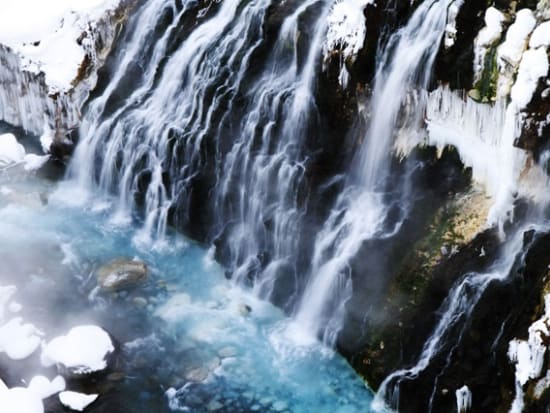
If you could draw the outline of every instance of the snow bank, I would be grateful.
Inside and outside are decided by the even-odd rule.
[[[42,364],[46,367],[56,364],[60,364],[66,367],[74,374],[86,374],[104,370],[107,366],[106,357],[114,351],[114,346],[108,334],[104,330],[96,326],[88,325],[86,326],[79,326],[72,329],[66,335],[55,338],[48,343],[43,349],[41,357]]]
[[[349,75],[345,66],[345,62],[349,59],[354,59],[363,46],[366,35],[366,23],[364,14],[364,10],[368,4],[374,4],[374,0],[337,0],[333,5],[327,19],[328,27],[324,51],[326,61],[334,51],[340,51],[340,74],[339,79],[342,86],[346,88]]]
[[[0,43],[15,51],[21,58],[23,70],[35,73],[43,72],[46,77],[46,82],[52,92],[69,90],[72,86],[72,82],[77,78],[78,71],[85,58],[86,54],[93,50],[93,40],[86,34],[91,26],[108,12],[113,10],[120,4],[120,0],[91,0],[87,1],[59,0],[52,2],[46,2],[42,0],[3,0],[0,9]]]
[[[61,403],[65,406],[73,410],[78,411],[82,411],[88,406],[92,403],[98,398],[98,394],[89,395],[71,391],[64,391],[59,394],[59,398]]]

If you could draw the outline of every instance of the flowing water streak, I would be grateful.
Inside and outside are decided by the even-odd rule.
[[[392,146],[404,100],[414,88],[426,88],[430,79],[433,65],[446,26],[447,10],[451,0],[425,0],[417,9],[406,26],[393,35],[384,49],[377,70],[374,90],[370,105],[370,116],[368,130],[348,183],[348,187],[338,199],[337,204],[317,238],[310,280],[297,310],[296,318],[299,325],[313,335],[321,334],[326,344],[333,345],[339,331],[345,311],[345,303],[351,297],[350,263],[365,241],[372,238],[389,236],[398,230],[398,224],[384,234],[383,228],[388,207],[383,200],[383,189],[387,182]],[[415,116],[420,117],[423,110],[416,110]]]
[[[373,408],[377,411],[386,411],[388,402],[393,410],[399,411],[399,387],[403,381],[415,379],[428,367],[435,356],[448,344],[447,339],[452,334],[456,341],[460,341],[465,328],[465,321],[469,319],[471,314],[485,291],[491,283],[506,280],[518,258],[524,251],[524,232],[532,229],[539,230],[543,232],[548,230],[548,226],[542,227],[535,225],[529,225],[520,229],[506,243],[501,253],[500,259],[495,262],[487,272],[479,273],[475,272],[466,274],[456,283],[442,305],[441,310],[442,315],[430,337],[424,345],[418,360],[414,366],[396,371],[387,377],[381,385],[373,403]],[[458,328],[458,334],[456,334],[455,328]]]

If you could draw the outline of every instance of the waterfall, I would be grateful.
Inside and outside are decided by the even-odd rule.
[[[430,80],[432,68],[446,25],[448,7],[451,2],[447,0],[426,0],[417,9],[410,19],[407,25],[393,34],[383,49],[376,74],[374,90],[369,106],[368,128],[361,148],[350,171],[347,186],[337,201],[336,205],[316,239],[310,279],[299,305],[296,317],[299,324],[312,335],[321,335],[327,344],[334,345],[345,313],[345,302],[351,297],[352,289],[350,263],[366,240],[391,236],[399,229],[399,222],[387,228],[386,221],[388,206],[384,201],[384,193],[389,173],[392,147],[399,122],[404,120],[398,116],[407,96],[417,88],[426,89]],[[415,119],[406,119],[407,123],[418,123],[422,118],[423,109],[417,108],[413,115]]]
[[[269,0],[208,2],[208,6],[192,1],[153,0],[143,5],[124,41],[125,47],[115,55],[115,68],[106,86],[89,104],[80,131],[81,137],[69,169],[69,176],[84,193],[83,200],[91,200],[97,190],[109,199],[115,210],[111,222],[122,225],[136,218],[144,222],[134,241],[141,246],[160,245],[170,224],[192,231],[201,219],[208,223],[207,242],[221,241],[228,272],[238,282],[251,283],[262,298],[271,298],[280,272],[295,280],[302,236],[300,229],[305,209],[304,180],[309,154],[305,146],[306,139],[320,129],[315,99],[316,81],[322,65],[322,53],[330,1],[314,0],[278,5],[284,14],[275,34],[269,32],[269,13],[274,4]]]
[[[412,367],[398,370],[389,375],[382,383],[376,396],[373,406],[377,411],[386,411],[386,403],[389,403],[391,408],[399,410],[399,388],[401,383],[417,378],[430,364],[433,359],[449,344],[449,339],[453,346],[447,356],[447,361],[451,359],[455,346],[459,344],[466,329],[467,322],[484,293],[491,283],[505,280],[512,272],[513,267],[526,251],[524,243],[524,232],[531,230],[544,232],[549,230],[548,224],[529,224],[521,227],[507,241],[503,247],[500,256],[487,271],[467,273],[455,284],[439,310],[441,316],[430,336],[425,343],[416,362]]]

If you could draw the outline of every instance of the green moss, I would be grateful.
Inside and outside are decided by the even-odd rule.
[[[479,81],[475,84],[475,88],[479,93],[479,101],[484,102],[488,102],[492,101],[496,98],[498,77],[497,52],[497,47],[492,47],[487,52],[484,60],[482,73]]]

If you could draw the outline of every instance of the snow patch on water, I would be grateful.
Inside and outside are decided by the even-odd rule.
[[[41,357],[41,361],[45,368],[57,364],[63,365],[76,374],[84,374],[91,373],[103,370],[107,367],[106,357],[115,350],[109,335],[104,330],[99,327],[91,325],[73,327],[66,335],[55,338],[44,346]]]
[[[62,404],[67,407],[73,410],[81,412],[98,398],[99,394],[93,394],[89,395],[72,391],[66,391],[59,393],[59,399]]]

